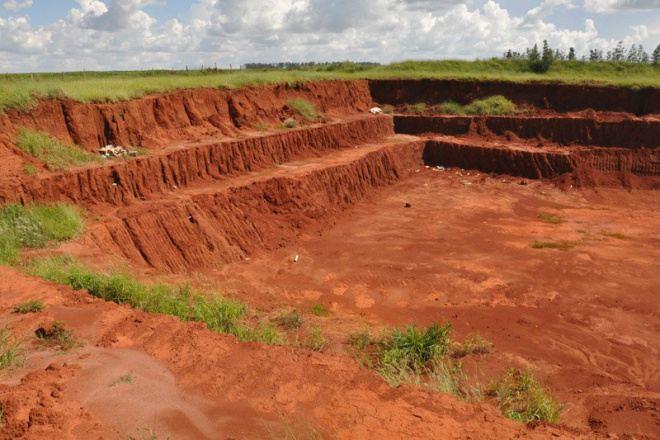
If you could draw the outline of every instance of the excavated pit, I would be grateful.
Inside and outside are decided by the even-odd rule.
[[[652,301],[658,270],[653,216],[655,191],[660,188],[660,92],[656,89],[631,90],[607,87],[438,80],[418,81],[329,81],[291,86],[268,86],[235,90],[186,90],[115,104],[83,104],[67,100],[43,101],[30,113],[8,112],[0,116],[0,157],[6,166],[0,181],[0,203],[70,202],[88,210],[88,230],[81,239],[53,251],[75,255],[99,268],[118,263],[143,276],[185,277],[193,273],[230,283],[253,307],[277,310],[290,302],[307,309],[317,302],[329,305],[344,333],[356,330],[365,321],[392,324],[427,323],[451,317],[460,332],[479,331],[494,340],[499,363],[511,362],[540,369],[553,390],[571,405],[564,425],[557,428],[512,426],[486,412],[475,422],[473,406],[454,406],[452,438],[475,432],[475,438],[625,434],[660,435],[657,361],[660,317]],[[214,369],[205,355],[220,342],[214,339],[207,347],[186,347],[195,365],[170,354],[167,338],[142,327],[156,318],[120,316],[110,321],[121,329],[97,338],[101,347],[141,349],[171,366],[181,383],[208,389],[205,396],[219,399],[232,384],[222,382],[223,369],[206,378],[199,365]],[[343,429],[344,438],[396,432],[422,438],[430,431],[439,436],[437,415],[419,413],[432,398],[425,390],[404,391],[406,403],[389,399],[391,389],[383,385],[372,408],[365,409],[370,398],[351,396],[355,406],[338,415],[347,426],[362,416],[371,420],[366,430]],[[38,130],[93,151],[109,143],[144,147],[149,155],[51,173],[13,145],[20,126]],[[305,389],[292,405],[285,396],[263,398],[246,378],[231,398],[250,408],[250,420],[304,412],[328,423],[324,394],[329,384],[311,384],[288,373],[290,390]],[[508,116],[370,115],[373,106],[470,101],[498,94],[534,110],[529,114]],[[328,117],[289,131],[279,126],[294,114],[290,99],[307,99]],[[345,375],[335,395],[343,396],[356,372],[340,363],[337,357],[299,360],[301,370],[322,371],[328,363]],[[533,250],[531,243],[560,237],[578,250]],[[203,330],[157,318],[165,324],[206,339]],[[557,226],[540,223],[539,214],[556,213]],[[40,176],[27,176],[22,170],[27,163],[39,168]],[[267,354],[260,363],[247,363],[267,376]],[[391,411],[382,416],[377,407],[386,402]],[[249,404],[241,401],[240,394],[251,395]],[[288,371],[295,362],[279,362]],[[620,233],[612,225],[632,231]],[[634,383],[634,391],[620,391]],[[647,253],[638,257],[636,247]]]

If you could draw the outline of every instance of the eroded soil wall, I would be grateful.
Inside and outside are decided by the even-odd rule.
[[[420,168],[424,141],[414,141],[381,147],[355,160],[339,165],[315,169],[297,177],[278,177],[235,187],[195,195],[184,201],[150,204],[123,214],[118,214],[121,218],[97,226],[90,231],[89,239],[104,252],[123,256],[132,262],[147,265],[163,271],[178,272],[200,268],[215,268],[228,263],[241,261],[258,251],[274,249],[286,245],[310,229],[323,229],[333,222],[333,214],[361,202],[372,189],[396,182],[414,168]]]
[[[441,116],[395,116],[395,129],[397,133],[416,135],[431,133],[450,135],[466,135],[472,132],[485,136],[492,134],[499,136],[507,136],[511,134],[524,139],[541,139],[562,145],[577,145],[635,149],[640,148],[660,148],[660,121],[635,119],[625,119],[618,121],[602,121],[586,118],[558,117],[528,117],[506,116],[476,117]]]
[[[111,104],[84,104],[69,99],[41,101],[30,113],[11,111],[0,115],[0,136],[13,141],[19,126],[48,133],[66,142],[78,144],[90,151],[109,144],[138,147],[157,148],[182,140],[193,140],[198,137],[235,135],[238,130],[253,127],[260,122],[271,124],[279,123],[289,115],[287,104],[291,99],[300,98],[314,103],[319,111],[329,114],[352,114],[368,110],[372,102],[367,81],[323,81],[292,85],[273,85],[232,90],[206,89],[183,90],[150,96],[130,101]]]
[[[418,103],[437,104],[451,100],[467,105],[476,99],[497,95],[503,95],[518,104],[529,104],[542,109],[551,109],[562,112],[589,109],[600,111],[613,111],[633,113],[637,115],[654,114],[660,113],[660,89],[652,88],[633,89],[620,87],[579,85],[544,83],[518,83],[503,81],[472,81],[430,79],[426,80],[369,80],[369,87],[374,101],[383,104],[397,105]]]
[[[227,176],[256,171],[295,159],[318,155],[325,151],[357,145],[393,134],[392,117],[382,116],[356,119],[345,123],[329,124],[315,128],[286,131],[278,134],[217,143],[197,145],[172,151],[166,154],[143,157],[100,167],[96,167],[38,177],[24,178],[20,181],[5,184],[0,189],[0,202],[68,201],[78,204],[90,204],[105,203],[121,205],[187,186],[197,181],[222,179]]]

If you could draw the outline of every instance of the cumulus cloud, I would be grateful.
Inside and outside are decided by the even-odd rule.
[[[520,15],[513,15],[496,0],[488,0],[476,6],[468,0],[195,0],[187,14],[161,23],[148,13],[148,6],[161,4],[156,0],[77,0],[67,15],[43,26],[34,26],[27,17],[0,17],[0,71],[98,69],[181,68],[185,66],[241,64],[247,62],[355,60],[386,62],[406,59],[481,58],[499,55],[508,49],[521,50],[547,39],[552,46],[566,49],[572,46],[581,54],[590,48],[611,49],[617,41],[601,37],[593,20],[589,19],[577,28],[567,28],[553,23],[549,17],[557,11],[575,8],[577,0],[539,0],[537,6]],[[617,39],[639,43],[653,32],[640,24]]]
[[[9,10],[14,11],[21,9],[25,9],[30,8],[33,4],[33,0],[26,0],[22,1],[18,0],[11,0],[4,2],[3,6],[4,8]]]
[[[601,13],[607,13],[625,11],[660,9],[660,0],[585,0],[584,5],[586,10],[590,12]]]

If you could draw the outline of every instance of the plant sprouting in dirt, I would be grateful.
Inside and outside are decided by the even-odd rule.
[[[281,327],[286,330],[295,330],[299,328],[303,325],[304,321],[301,315],[294,311],[282,311],[279,317],[275,318],[275,322]]]
[[[45,346],[57,349],[59,351],[66,352],[81,345],[74,337],[72,331],[66,327],[64,321],[56,320],[49,326],[40,327],[35,333],[37,337]]]
[[[578,243],[574,241],[562,240],[557,241],[534,241],[531,248],[538,249],[553,249],[561,251],[568,251],[574,248]]]
[[[14,307],[14,312],[21,314],[38,313],[44,310],[44,305],[43,301],[39,300],[35,300],[20,304]]]
[[[320,327],[316,326],[311,329],[310,333],[310,337],[307,344],[311,350],[319,352],[323,351],[326,347],[327,341],[322,332]]]
[[[536,216],[540,219],[542,219],[552,224],[559,224],[564,223],[564,219],[560,217],[545,213],[540,213]]]
[[[112,387],[116,387],[117,385],[124,384],[130,384],[134,381],[134,377],[133,373],[128,373],[121,376],[116,380],[112,382],[107,386]]]
[[[6,326],[0,328],[0,370],[1,370],[17,365],[19,357],[21,344],[10,329]]]
[[[321,317],[326,317],[330,316],[330,312],[326,306],[322,304],[319,303],[314,305],[311,309],[311,313],[316,316]]]
[[[452,347],[451,352],[452,357],[461,358],[473,354],[479,354],[483,355],[491,352],[493,346],[492,342],[488,341],[487,339],[483,338],[481,334],[477,332],[467,336],[462,344],[457,343]]]
[[[564,407],[553,397],[549,394],[547,389],[539,384],[530,370],[521,371],[510,368],[501,380],[492,385],[488,394],[498,399],[500,408],[503,414],[513,420],[525,423],[533,421],[541,421],[558,424]]]

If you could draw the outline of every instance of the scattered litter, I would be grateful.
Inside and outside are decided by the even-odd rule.
[[[462,177],[464,175],[462,173],[458,172],[456,172],[456,176],[457,175]]]
[[[406,202],[405,207],[408,208],[412,208],[412,203],[410,202]]]
[[[118,183],[115,182],[111,184],[114,186],[118,186]]]
[[[106,145],[106,146],[98,150],[101,155],[106,158],[117,157],[123,157],[129,155],[133,157],[137,156],[137,151],[130,151],[130,152],[120,145],[115,147],[111,145]]]
[[[174,185],[173,188],[175,190],[179,189],[178,188],[178,186]]]
[[[436,170],[440,171],[444,171],[449,169],[444,168],[446,167],[440,166],[436,166]]]
[[[370,111],[373,114],[382,114],[383,112],[383,110],[382,109],[378,107],[373,107],[375,108],[371,108]]]
[[[425,166],[426,169],[429,169],[431,167],[429,166]]]
[[[299,255],[295,255],[294,260],[293,258],[294,263],[297,263],[299,260]]]
[[[418,173],[422,170],[417,169],[419,170],[414,171],[417,173]]]
[[[472,183],[466,180],[461,180],[461,182],[460,183],[464,185],[472,185]]]

